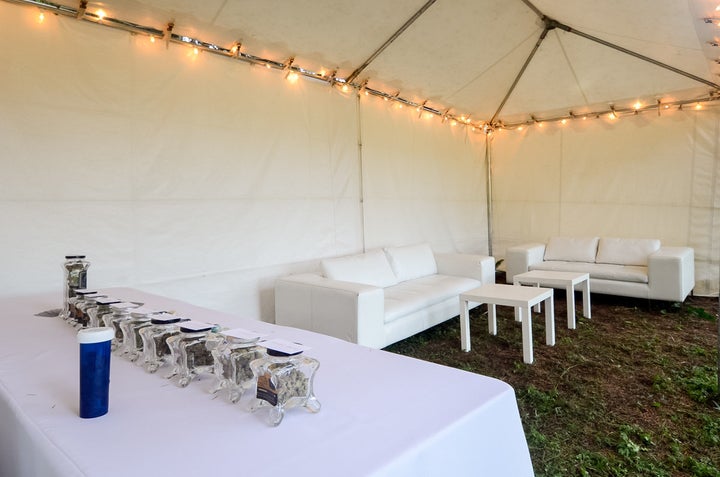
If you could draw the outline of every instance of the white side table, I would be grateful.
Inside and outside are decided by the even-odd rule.
[[[496,305],[513,306],[522,323],[523,361],[528,364],[533,364],[532,319],[530,308],[545,301],[546,345],[555,345],[553,288],[526,287],[498,284],[489,284],[468,291],[459,295],[461,312],[460,318],[461,332],[461,350],[470,351],[471,347],[469,328],[469,302],[488,305],[488,324],[489,334],[497,335]]]
[[[574,293],[576,285],[580,285],[582,291],[583,309],[583,316],[591,320],[590,288],[589,273],[536,270],[527,272],[518,274],[513,277],[513,281],[514,285],[530,285],[548,287],[563,287],[566,289],[567,303],[567,321],[569,329],[576,329],[575,297]]]

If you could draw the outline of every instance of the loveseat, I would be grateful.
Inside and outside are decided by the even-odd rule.
[[[665,247],[656,239],[603,238],[596,237],[584,238],[552,237],[547,244],[536,243],[510,247],[505,251],[506,281],[512,283],[514,275],[532,270],[572,271],[590,273],[590,292],[648,299],[682,302],[694,288],[694,250],[688,247]]]
[[[319,272],[292,275],[278,279],[275,285],[275,324],[303,328],[374,348],[382,348],[459,315],[459,294],[483,284],[495,283],[495,261],[493,257],[472,254],[434,253],[428,244],[415,245],[374,250],[360,254],[321,260]]]

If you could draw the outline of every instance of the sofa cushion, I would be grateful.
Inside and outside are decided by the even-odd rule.
[[[584,238],[558,237],[552,237],[547,244],[545,251],[544,260],[555,261],[595,262],[598,244],[598,237]]]
[[[558,261],[545,261],[530,267],[530,270],[538,270],[561,271],[589,273],[591,279],[601,279],[640,283],[648,283],[648,268],[643,266],[627,266],[623,265]]]
[[[329,279],[359,283],[380,287],[385,287],[395,285],[398,281],[385,255],[382,250],[376,250],[361,254],[322,260],[321,263],[321,269],[324,276]]]
[[[660,241],[656,239],[636,239],[614,238],[601,238],[599,243],[596,262],[601,263],[626,265],[647,266],[648,262],[648,256],[652,253],[660,249]]]
[[[399,247],[389,247],[384,249],[392,269],[397,278],[398,282],[402,282],[430,275],[437,274],[437,266],[433,252],[428,244],[420,244],[416,245]]]
[[[471,278],[435,274],[400,283],[384,289],[385,323],[390,323],[409,314],[413,313],[451,298],[459,303],[458,295],[466,291],[480,286],[481,282]]]

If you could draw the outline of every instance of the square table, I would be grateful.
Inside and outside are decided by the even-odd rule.
[[[515,308],[517,320],[522,321],[523,360],[526,364],[533,364],[532,321],[531,308],[545,301],[546,345],[555,345],[553,288],[526,287],[498,284],[488,284],[468,291],[459,295],[461,312],[460,320],[461,328],[461,350],[470,351],[469,316],[469,302],[488,305],[488,322],[489,334],[497,335],[496,305],[511,306]]]
[[[543,270],[535,270],[519,274],[513,276],[513,281],[514,285],[529,285],[549,287],[563,287],[566,289],[567,303],[567,321],[569,329],[576,329],[575,297],[574,292],[576,286],[580,285],[582,291],[583,309],[583,316],[589,319],[591,318],[591,314],[589,274],[580,272],[549,271]]]

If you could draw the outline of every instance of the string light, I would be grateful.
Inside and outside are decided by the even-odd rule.
[[[419,116],[430,120],[436,115],[442,117],[442,124],[449,119],[451,126],[457,126],[458,122],[469,127],[475,132],[479,128],[488,135],[497,130],[505,128],[523,130],[523,124],[505,125],[501,123],[486,125],[481,122],[472,123],[469,115],[451,116],[448,109],[441,113],[441,109],[426,106],[427,100],[419,104],[400,97],[398,93],[391,95],[382,91],[367,88],[367,78],[361,85],[348,83],[344,79],[336,80],[334,71],[332,77],[328,79],[324,67],[318,74],[292,65],[293,58],[283,64],[266,58],[257,57],[240,51],[241,46],[239,42],[228,48],[173,33],[174,22],[169,22],[163,31],[155,28],[108,17],[105,11],[101,9],[96,10],[95,14],[86,14],[87,1],[81,1],[77,10],[68,7],[60,9],[51,3],[43,4],[41,8],[53,10],[60,14],[88,21],[100,22],[104,25],[126,30],[134,34],[146,34],[152,44],[156,42],[156,36],[160,36],[166,41],[166,47],[172,42],[194,45],[193,50],[194,57],[200,54],[199,46],[208,52],[238,59],[254,65],[263,65],[269,69],[275,68],[287,70],[286,77],[290,82],[295,82],[301,74],[305,76],[326,81],[331,85],[342,83],[342,92],[348,92],[353,87],[367,96],[371,93],[385,101],[393,100],[402,108],[404,103],[417,109]],[[702,102],[720,100],[720,96],[710,93],[709,97],[699,100],[676,102],[671,103],[681,109],[683,104],[695,103],[695,109],[702,109]],[[643,108],[642,103],[638,100],[632,107],[618,110],[611,106],[610,119],[619,119],[619,112],[637,112]],[[568,116],[538,120],[533,117],[533,123],[542,128],[545,121],[559,121],[564,125],[571,119],[578,119],[571,111]],[[37,22],[41,23],[45,20],[44,12],[39,13]],[[598,118],[605,113],[595,112],[591,115]],[[663,108],[668,109],[671,105],[663,103]],[[717,41],[707,42],[718,47]],[[711,23],[718,23],[720,19],[715,18]],[[585,121],[589,115],[585,114],[581,119]],[[658,114],[660,107],[660,100],[658,100]],[[715,10],[720,12],[720,4]]]

